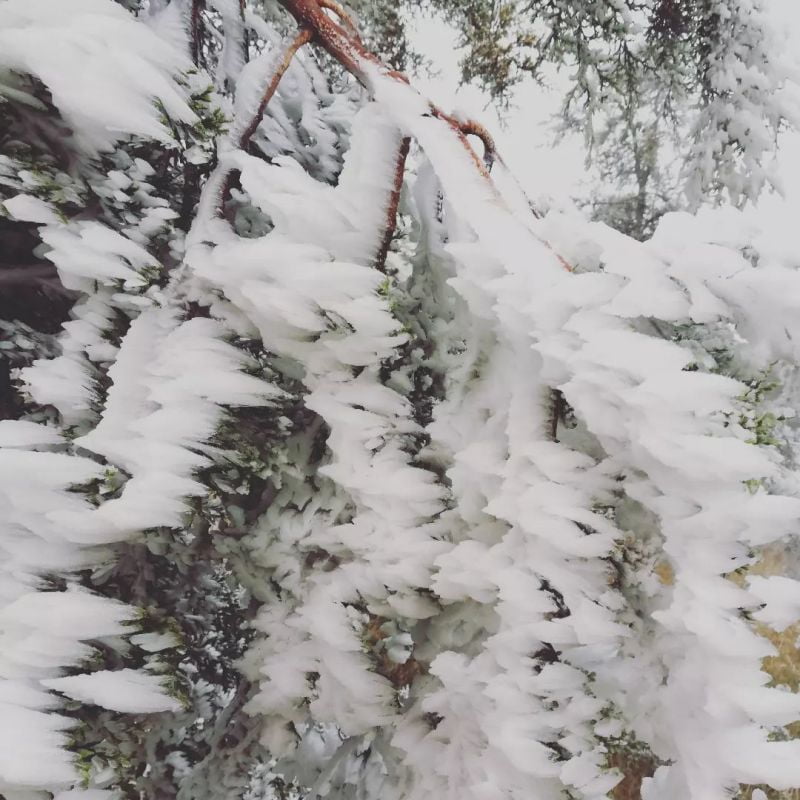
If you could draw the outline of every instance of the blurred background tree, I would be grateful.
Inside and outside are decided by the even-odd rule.
[[[558,135],[580,132],[585,143],[588,165],[596,179],[587,204],[592,215],[639,239],[647,238],[664,212],[723,200],[739,206],[757,199],[766,188],[780,188],[773,162],[779,130],[796,124],[796,78],[767,6],[762,0],[428,0],[401,3],[351,0],[349,5],[364,26],[372,45],[397,68],[418,69],[427,55],[414,51],[409,34],[411,21],[422,12],[443,17],[460,35],[462,81],[479,85],[500,107],[507,107],[520,83],[529,78],[562,91]]]

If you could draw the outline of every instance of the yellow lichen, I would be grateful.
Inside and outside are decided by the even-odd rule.
[[[762,662],[763,669],[771,678],[769,685],[786,687],[796,693],[800,688],[800,650],[797,643],[800,636],[800,621],[781,631],[777,631],[762,623],[754,623],[753,628],[756,633],[771,642],[777,652],[772,656],[765,657]],[[758,554],[758,560],[755,564],[727,576],[739,586],[746,587],[747,577],[756,575],[767,577],[795,572],[787,562],[787,550],[781,544],[762,548]],[[784,790],[776,790],[764,785],[756,786],[742,785],[735,800],[751,800],[756,789],[763,791],[768,800],[800,800],[800,788]],[[784,726],[787,737],[793,739],[800,738],[800,721]]]
[[[672,586],[675,580],[674,571],[670,563],[665,559],[661,559],[654,566],[653,571],[662,585],[667,586]]]

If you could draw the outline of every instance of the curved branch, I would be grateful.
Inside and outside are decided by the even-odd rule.
[[[472,119],[460,120],[450,115],[446,114],[434,106],[431,106],[435,116],[448,122],[453,128],[457,128],[465,137],[471,135],[480,139],[483,145],[484,150],[483,155],[483,162],[487,171],[490,171],[495,161],[503,162],[497,151],[494,139],[487,129],[480,123]]]
[[[486,128],[480,123],[470,119],[465,121],[461,125],[462,134],[475,136],[480,139],[483,145],[484,149],[483,159],[487,169],[491,171],[492,166],[495,161],[502,161],[497,151],[494,139]]]

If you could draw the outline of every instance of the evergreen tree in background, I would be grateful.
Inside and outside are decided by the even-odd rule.
[[[508,101],[523,77],[549,83],[558,69],[567,88],[562,99],[561,133],[582,132],[587,148],[587,161],[598,178],[589,206],[596,217],[640,239],[650,235],[662,213],[679,208],[694,209],[709,199],[739,205],[756,199],[766,187],[781,185],[773,163],[777,134],[785,125],[797,126],[797,71],[763,0],[621,0],[614,2],[571,0],[426,0],[422,7],[445,18],[461,36],[463,81],[477,83],[498,101]],[[406,13],[387,12],[383,3],[355,0],[351,3],[371,31],[376,46],[399,68],[413,65],[406,29],[401,22],[418,17],[419,3],[406,3]]]
[[[6,800],[253,800],[325,797],[358,800],[787,799],[800,784],[798,526],[798,255],[733,209],[666,215],[647,243],[568,214],[534,215],[487,131],[428,102],[396,68],[372,55],[347,12],[333,0],[237,1],[0,0],[0,184],[2,397],[0,435],[0,794]],[[68,306],[69,318],[58,335],[52,318]]]

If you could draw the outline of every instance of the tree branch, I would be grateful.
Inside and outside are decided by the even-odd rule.
[[[240,149],[244,149],[261,122],[267,105],[274,94],[283,76],[290,65],[293,58],[299,49],[313,38],[312,30],[302,28],[287,46],[281,59],[270,81],[265,89],[256,113],[237,141],[237,145]]]
[[[356,40],[360,41],[360,35],[357,27],[354,21],[341,4],[333,0],[318,0],[321,7],[333,12],[342,24]]]
[[[394,182],[387,209],[387,219],[383,239],[377,255],[375,265],[379,270],[384,271],[389,248],[396,228],[398,206],[402,187],[406,161],[410,145],[410,139],[406,136],[400,143],[395,164]]]
[[[53,264],[39,263],[28,265],[17,265],[11,266],[3,264],[0,265],[0,286],[23,285],[47,280],[58,279],[57,269]]]
[[[436,116],[448,122],[452,127],[456,128],[465,136],[472,135],[480,139],[484,147],[483,160],[486,170],[491,171],[492,166],[495,161],[503,162],[497,151],[494,139],[485,127],[480,123],[471,119],[461,120],[446,114],[437,108],[432,107]]]
[[[19,288],[28,287],[39,287],[59,294],[69,298],[77,298],[77,293],[64,287],[59,277],[57,270],[54,265],[40,262],[29,265],[10,265],[0,264],[0,292],[8,291],[13,287]]]
[[[301,28],[313,31],[313,41],[322,47],[348,71],[370,90],[370,82],[361,65],[365,62],[376,66],[388,77],[410,84],[409,79],[401,72],[388,69],[379,58],[367,50],[359,39],[349,34],[348,30],[336,22],[323,11],[323,4],[329,8],[329,0],[279,0],[295,19]],[[486,179],[490,180],[488,172],[484,164],[471,147],[459,122],[434,105],[430,104],[433,115],[449,124],[457,134],[479,171]],[[476,124],[468,132],[477,134],[477,130],[483,127]]]

